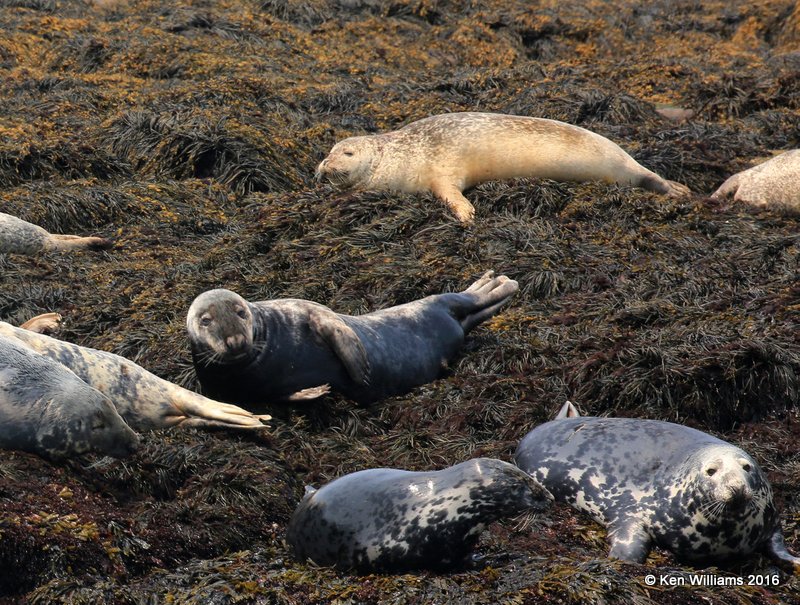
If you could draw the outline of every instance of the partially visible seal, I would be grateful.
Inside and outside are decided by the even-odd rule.
[[[550,490],[555,498],[591,515],[598,522],[607,526],[611,557],[642,563],[654,545],[673,551],[680,559],[699,562],[713,561],[745,556],[760,551],[800,571],[800,559],[791,555],[786,549],[770,485],[755,460],[740,448],[695,429],[663,421],[621,418],[572,417],[565,407],[559,418],[531,430],[520,443],[515,454],[515,463]]]
[[[686,194],[690,191],[683,185],[666,180],[639,164],[616,144],[604,137],[580,127],[548,119],[489,113],[464,112],[438,115],[413,122],[398,130],[378,135],[351,137],[337,143],[317,168],[317,179],[327,177],[335,186],[368,190],[392,190],[410,193],[431,192],[448,206],[460,221],[468,223],[474,219],[474,208],[463,195],[463,191],[486,181],[526,177],[546,178],[561,181],[601,181],[635,186],[671,196]]]
[[[122,419],[108,398],[82,381],[65,367],[35,352],[16,339],[0,336],[0,447],[31,452],[49,459],[58,459],[92,451],[116,457],[131,455],[138,447],[139,437]]]
[[[256,405],[288,398],[297,392],[324,384],[362,404],[405,392],[436,379],[461,348],[466,333],[493,315],[518,289],[518,283],[504,276],[496,277],[491,270],[463,292],[435,295],[405,304],[358,316],[338,314],[322,304],[296,299],[273,300],[251,303],[232,291],[222,289],[205,292],[196,298],[188,311],[187,326],[195,368],[204,393],[222,401]]]
[[[35,255],[45,251],[69,251],[86,249],[91,250],[109,249],[114,243],[107,239],[98,237],[83,237],[72,235],[51,234],[41,227],[4,213],[0,213],[0,253],[15,253],[29,255]]]
[[[366,573],[377,571],[400,572],[418,569],[445,570],[463,565],[485,527],[493,521],[531,510],[543,510],[553,498],[544,488],[515,466],[495,459],[477,458],[439,471],[417,472],[383,468],[356,472],[337,479],[317,490],[310,489],[296,510],[288,526],[286,539],[294,555],[301,560],[310,559],[317,564]]]
[[[732,196],[734,200],[761,207],[774,206],[782,207],[800,212],[800,149],[795,149],[781,154],[769,160],[730,177],[709,197],[713,199],[721,199]]]
[[[0,335],[20,341],[35,351],[65,366],[87,384],[108,396],[124,420],[137,431],[146,431],[179,425],[185,427],[217,427],[241,429],[265,429],[264,421],[269,420],[269,416],[257,416],[248,411],[234,405],[217,402],[162,379],[129,360],[114,354],[76,345],[0,322]]]
[[[42,334],[48,334],[53,332],[60,326],[62,318],[60,314],[51,312],[39,315],[34,317],[20,325],[20,328]]]

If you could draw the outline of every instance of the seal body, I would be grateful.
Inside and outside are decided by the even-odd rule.
[[[756,206],[781,206],[796,211],[800,211],[800,149],[795,149],[781,154],[765,162],[730,177],[710,196],[714,199],[720,199],[731,196],[737,201],[741,201]]]
[[[239,407],[214,401],[158,377],[129,360],[114,354],[80,346],[0,322],[0,337],[14,339],[67,368],[85,383],[101,392],[111,400],[119,413],[131,427],[140,432],[179,425],[187,427],[214,427],[252,429],[264,428],[263,421],[268,420],[269,416],[257,416]]]
[[[461,222],[472,222],[475,209],[463,195],[463,191],[486,181],[528,177],[546,178],[562,181],[599,181],[637,186],[667,195],[681,195],[689,192],[685,186],[666,180],[642,166],[616,144],[604,137],[580,127],[548,119],[489,113],[465,112],[437,115],[414,122],[398,130],[383,134],[348,138],[336,144],[317,168],[317,178],[327,178],[336,186],[369,190],[392,190],[410,193],[431,192],[448,206]]]
[[[65,367],[35,352],[15,339],[0,336],[0,447],[31,452],[49,459],[56,459],[93,451],[116,457],[123,457],[135,452],[139,443],[139,437],[122,419],[108,398],[82,381]]]
[[[533,429],[521,442],[515,454],[515,463],[549,489],[555,498],[591,515],[598,522],[607,526],[611,557],[642,563],[654,544],[670,550],[680,558],[691,561],[710,561],[745,555],[762,550],[781,560],[797,565],[799,560],[786,552],[769,483],[755,460],[740,448],[697,430],[668,422],[627,418],[562,417]]]
[[[15,217],[4,213],[0,213],[0,253],[15,253],[29,255],[35,255],[43,251],[55,250],[66,251],[85,249],[104,249],[109,248],[113,245],[111,241],[103,238],[53,234],[38,226]]]
[[[460,349],[469,330],[496,313],[500,306],[518,290],[518,284],[504,276],[495,277],[493,272],[489,272],[463,292],[437,295],[360,316],[339,315],[323,305],[303,300],[287,299],[251,303],[229,290],[215,290],[203,293],[192,304],[186,317],[195,368],[204,392],[213,398],[243,404],[258,404],[290,398],[296,392],[324,384],[360,403],[367,403],[408,391],[416,386],[435,380]]]
[[[417,569],[446,570],[463,564],[486,525],[496,520],[530,510],[542,510],[553,499],[544,488],[515,466],[499,460],[478,458],[439,471],[415,472],[383,468],[356,472],[337,479],[317,490],[309,490],[297,508],[288,526],[286,540],[295,556],[301,560],[310,559],[319,565],[331,565],[343,570],[400,572]]]

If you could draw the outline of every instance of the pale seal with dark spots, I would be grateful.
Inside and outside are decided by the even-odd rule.
[[[286,539],[294,555],[301,560],[309,559],[317,564],[366,573],[378,571],[401,572],[418,569],[447,570],[464,564],[484,528],[494,521],[528,511],[543,510],[553,498],[541,485],[515,466],[495,459],[477,458],[439,471],[417,472],[384,468],[360,471],[339,478],[317,490],[310,489],[297,508],[288,526]]]
[[[76,345],[0,322],[0,335],[20,341],[35,351],[65,366],[84,382],[107,396],[127,423],[137,431],[146,431],[179,425],[185,427],[216,427],[238,429],[264,429],[268,415],[258,416],[237,406],[214,401],[158,377],[124,357],[103,351]]]
[[[34,255],[47,251],[70,251],[86,249],[91,250],[100,250],[110,248],[114,243],[107,239],[98,237],[85,237],[70,235],[51,234],[41,227],[4,213],[0,213],[0,253],[13,253],[29,255]]]
[[[438,115],[413,122],[395,131],[376,135],[352,137],[338,142],[316,169],[317,179],[325,177],[336,186],[366,190],[391,190],[409,193],[430,192],[446,204],[462,223],[472,222],[475,209],[461,192],[483,182],[524,177],[546,178],[561,181],[598,181],[631,185],[672,196],[690,193],[686,186],[665,179],[642,166],[616,144],[602,136],[580,127],[548,119],[489,113],[464,112]]]
[[[800,560],[786,549],[770,485],[755,460],[740,448],[698,430],[664,421],[624,418],[568,417],[566,405],[559,417],[530,431],[520,443],[515,454],[515,463],[551,491],[555,498],[591,515],[598,522],[608,527],[611,557],[642,563],[655,545],[672,551],[680,559],[696,562],[710,562],[744,556],[760,551],[800,572]]]
[[[492,316],[518,289],[517,282],[489,271],[463,292],[441,294],[359,316],[337,314],[326,306],[305,300],[291,299],[251,302],[228,290],[212,290],[199,295],[189,308],[187,326],[196,371],[204,393],[214,398],[239,404],[260,404],[287,399],[299,392],[324,384],[362,404],[403,393],[436,379],[461,348],[466,333]]]
[[[782,153],[771,159],[730,177],[710,196],[713,200],[732,196],[734,200],[761,207],[781,207],[800,212],[800,148]]]
[[[92,451],[116,457],[131,455],[139,446],[139,437],[124,421],[106,396],[86,384],[64,366],[32,350],[16,339],[0,336],[0,448],[13,449],[34,453],[49,459],[58,459]]]

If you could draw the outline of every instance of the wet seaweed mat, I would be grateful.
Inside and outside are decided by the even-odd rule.
[[[682,577],[693,571],[656,550],[642,567],[607,560],[604,530],[567,508],[492,525],[478,546],[483,559],[461,573],[355,577],[293,561],[281,540],[305,483],[319,485],[347,472],[382,466],[428,471],[482,455],[509,460],[520,438],[571,398],[585,412],[678,421],[719,435],[753,454],[772,482],[790,549],[800,553],[800,241],[797,216],[710,203],[704,198],[732,174],[779,150],[800,147],[800,6],[790,0],[554,2],[376,1],[94,1],[0,1],[0,210],[56,233],[102,236],[116,241],[112,250],[72,254],[0,255],[0,319],[17,324],[41,312],[58,311],[67,319],[60,338],[129,357],[158,376],[197,389],[183,324],[189,304],[203,290],[224,286],[251,300],[299,296],[352,315],[463,287],[490,268],[520,282],[520,292],[500,315],[474,331],[443,379],[364,409],[334,395],[313,403],[269,407],[274,427],[269,435],[167,431],[147,434],[139,454],[125,462],[95,457],[56,466],[24,453],[0,452],[0,603],[542,603],[800,603],[800,579],[781,575],[779,586],[647,586],[647,572]],[[494,111],[563,120],[594,130],[617,143],[645,167],[696,192],[692,199],[670,200],[627,187],[523,180],[484,184],[467,194],[477,211],[475,225],[465,230],[432,197],[336,191],[313,181],[314,168],[341,137],[385,131],[443,111]],[[771,577],[773,566],[756,556],[705,573],[721,578]],[[692,110],[689,120],[669,120],[657,112],[665,107]]]

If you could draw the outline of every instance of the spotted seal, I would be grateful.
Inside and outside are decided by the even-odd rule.
[[[714,199],[721,199],[732,196],[734,200],[743,202],[756,206],[778,206],[800,212],[800,148],[782,153],[767,161],[729,177],[710,197]]]
[[[261,429],[269,416],[257,416],[237,406],[218,402],[173,384],[154,375],[126,358],[110,353],[80,346],[0,322],[0,336],[18,340],[35,351],[65,366],[84,382],[106,395],[113,403],[119,413],[132,428],[138,431],[145,431],[179,425],[185,427],[216,427],[246,429]]]
[[[611,557],[642,563],[654,545],[670,550],[680,559],[701,563],[744,556],[759,550],[800,572],[800,559],[791,555],[786,549],[770,485],[755,460],[740,448],[698,430],[667,422],[643,419],[582,417],[568,403],[557,419],[534,428],[521,440],[514,457],[517,465],[550,490],[555,498],[591,515],[598,522],[607,526]]]
[[[251,302],[228,290],[212,290],[199,295],[191,305],[187,317],[187,326],[195,368],[204,393],[213,398],[243,405],[282,400],[294,393],[323,384],[362,404],[405,392],[439,377],[444,366],[455,357],[469,331],[493,315],[518,289],[517,282],[489,271],[463,292],[435,295],[405,304],[358,316],[338,314],[327,307],[310,301],[291,299]]]
[[[72,235],[51,234],[41,227],[4,213],[0,213],[0,253],[15,253],[29,255],[35,255],[45,251],[71,251],[84,249],[97,250],[110,248],[114,244],[110,240],[98,237],[83,237]]]
[[[542,510],[552,502],[552,496],[538,483],[515,466],[499,460],[479,457],[439,471],[415,472],[385,468],[365,470],[343,476],[317,490],[307,488],[307,493],[295,511],[287,530],[286,540],[294,555],[301,560],[310,559],[317,564],[366,573],[377,571],[400,572],[418,569],[445,570],[463,565],[484,528],[493,521],[531,510]]]
[[[100,392],[86,384],[65,367],[35,352],[16,339],[0,336],[0,447],[25,451],[50,459],[58,459],[92,451],[116,457],[124,457],[133,453],[139,445],[139,437],[122,419],[109,399]]]
[[[351,137],[338,142],[317,168],[316,179],[328,178],[335,186],[368,190],[391,190],[409,193],[430,192],[447,205],[462,223],[472,223],[475,209],[461,192],[486,181],[526,177],[546,178],[562,181],[599,181],[637,186],[659,193],[674,196],[689,193],[688,187],[665,179],[642,166],[616,144],[604,137],[580,127],[548,119],[489,113],[465,112],[438,115],[415,121],[395,131],[375,135]]]

